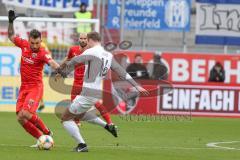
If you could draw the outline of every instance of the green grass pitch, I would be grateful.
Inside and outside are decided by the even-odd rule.
[[[81,128],[81,132],[85,139],[89,147],[89,153],[76,153],[71,151],[74,146],[76,145],[71,137],[67,134],[54,114],[40,114],[45,123],[53,130],[54,134],[55,147],[50,151],[42,151],[27,147],[37,142],[23,130],[17,122],[16,119],[15,113],[8,113],[0,112],[0,160],[50,160],[59,159],[79,160],[83,159],[92,160],[141,160],[139,159],[148,160],[236,160],[240,159],[240,142],[230,143],[223,143],[218,145],[222,148],[215,148],[207,147],[206,144],[213,142],[221,142],[240,141],[240,119],[208,118],[193,118],[190,120],[179,121],[169,120],[159,120],[150,122],[144,121],[145,122],[127,121],[122,119],[118,116],[113,116],[114,122],[118,125],[119,131],[119,138],[115,138],[99,126],[97,126],[83,122],[83,126]],[[222,147],[230,147],[233,149],[227,149]]]

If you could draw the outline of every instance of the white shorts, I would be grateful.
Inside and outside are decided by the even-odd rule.
[[[76,115],[87,112],[89,109],[93,107],[98,100],[97,98],[89,97],[78,95],[73,101],[70,106],[69,109],[69,110],[72,114],[76,114]]]

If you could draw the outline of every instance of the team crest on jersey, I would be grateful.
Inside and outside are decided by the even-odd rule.
[[[32,53],[32,58],[36,58],[37,57],[37,53]]]

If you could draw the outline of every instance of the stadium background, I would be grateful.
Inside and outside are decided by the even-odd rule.
[[[42,152],[28,147],[36,141],[26,134],[16,121],[15,108],[20,82],[19,72],[20,50],[12,45],[7,37],[7,11],[12,8],[22,17],[31,17],[30,21],[26,19],[19,25],[15,25],[18,34],[26,37],[30,29],[41,26],[44,42],[48,47],[54,57],[59,63],[65,57],[69,46],[77,44],[75,32],[78,23],[82,24],[82,20],[76,23],[73,18],[66,27],[70,27],[65,30],[63,18],[72,18],[75,11],[77,11],[80,0],[37,0],[33,1],[21,0],[0,0],[0,130],[0,159],[22,159],[26,160],[39,159],[111,159],[118,160],[122,159],[191,160],[201,159],[210,160],[234,160],[239,159],[240,142],[239,138],[240,132],[239,128],[240,106],[240,69],[239,24],[240,2],[233,0],[130,0],[125,0],[128,17],[123,17],[129,20],[141,21],[145,19],[151,21],[146,13],[145,17],[131,17],[134,10],[146,10],[153,15],[157,14],[155,18],[165,24],[158,28],[151,29],[141,28],[135,29],[111,28],[114,17],[122,8],[119,0],[81,0],[89,3],[89,7],[94,19],[100,22],[99,30],[102,36],[102,44],[113,42],[117,44],[123,40],[128,40],[132,42],[132,47],[127,50],[116,49],[113,53],[127,56],[127,62],[132,63],[136,54],[141,54],[144,66],[150,71],[151,65],[154,60],[154,55],[161,55],[162,65],[166,66],[168,72],[167,77],[164,81],[174,88],[169,92],[164,92],[159,79],[150,85],[147,78],[145,88],[155,90],[159,96],[147,98],[139,98],[134,106],[129,109],[118,107],[112,112],[113,122],[119,126],[119,137],[115,139],[102,129],[84,122],[80,129],[89,144],[90,152],[86,154],[74,154],[70,151],[75,144],[63,129],[59,120],[53,113],[57,103],[70,97],[69,90],[65,95],[55,91],[49,86],[49,76],[52,71],[45,67],[44,84],[44,101],[46,106],[40,115],[47,124],[54,132],[55,148],[49,152]],[[208,82],[211,70],[217,61],[224,66],[225,78],[224,82]],[[106,79],[104,86],[106,90],[111,90],[111,83]],[[70,76],[66,81],[70,86],[73,80]],[[68,8],[64,8],[64,4],[68,4]],[[51,17],[58,18],[51,21]],[[206,24],[212,26],[204,28]],[[128,63],[122,65],[127,68]],[[94,21],[93,26],[98,26]],[[55,7],[53,3],[59,3]],[[133,25],[129,23],[127,27]]]
[[[154,54],[161,54],[162,60],[168,70],[168,77],[167,81],[172,84],[175,89],[171,93],[160,96],[156,96],[149,99],[140,98],[135,106],[129,113],[140,114],[185,114],[211,116],[221,116],[225,117],[238,116],[240,109],[238,87],[240,82],[239,67],[239,46],[234,43],[234,45],[227,42],[228,33],[223,33],[220,28],[218,30],[227,43],[223,44],[208,45],[211,43],[207,41],[200,42],[206,44],[196,44],[199,35],[198,28],[201,21],[197,22],[197,18],[202,11],[197,12],[197,6],[201,5],[203,1],[178,1],[182,10],[176,12],[183,18],[178,21],[186,21],[186,26],[180,26],[175,21],[175,26],[155,28],[154,30],[141,28],[137,29],[115,29],[110,22],[114,19],[109,12],[117,5],[121,7],[116,1],[86,1],[89,5],[89,9],[92,14],[92,19],[100,19],[100,26],[99,30],[102,35],[103,44],[110,42],[119,43],[123,40],[130,40],[133,44],[129,51],[122,51],[118,49],[113,52],[116,54],[124,54],[128,56],[128,62],[132,63],[137,53],[142,55],[145,66],[152,63]],[[19,83],[18,70],[20,58],[20,50],[12,46],[7,37],[7,25],[6,21],[2,21],[0,28],[0,45],[1,43],[0,58],[1,91],[0,102],[1,110],[6,111],[13,111],[16,100]],[[81,1],[69,1],[68,3],[73,6],[72,11],[60,13],[55,6],[52,11],[41,9],[45,4],[45,9],[48,2],[35,4],[35,8],[23,8],[30,4],[25,1],[20,2],[16,1],[18,5],[9,3],[11,2],[6,0],[1,2],[0,16],[7,16],[7,10],[12,8],[16,10],[20,16],[36,17],[55,18],[72,18],[75,10],[76,12]],[[53,22],[52,27],[46,27],[42,30],[44,43],[47,45],[53,56],[53,58],[60,62],[66,55],[69,46],[77,43],[74,34],[67,31],[78,28],[75,26],[65,31],[64,27],[56,31],[58,24]],[[44,96],[46,107],[45,112],[53,111],[55,105],[64,98],[64,96],[52,90],[48,83],[48,77],[51,73],[48,68],[45,68],[45,89]],[[216,62],[220,62],[224,67],[226,73],[224,84],[208,82],[210,71]],[[33,26],[37,27],[50,22],[28,22],[24,21],[21,27],[17,28],[17,34],[26,38],[28,32]],[[228,24],[233,19],[233,24],[239,20],[231,17],[223,21]],[[195,95],[196,102],[191,102],[194,96],[190,96],[188,92],[196,92]],[[126,1],[126,10],[134,9],[137,5],[129,9],[129,5]],[[165,15],[170,14],[171,9],[165,9]],[[164,4],[165,6],[170,5],[165,1],[158,1]],[[112,113],[122,112],[121,107]],[[151,104],[151,107],[144,107],[144,104]],[[231,4],[223,3],[218,5],[232,5]],[[218,90],[213,90],[210,88],[218,88]],[[106,81],[105,88],[109,85]],[[204,2],[211,4],[211,1]],[[185,101],[178,101],[183,98]],[[23,28],[25,33],[21,32]],[[52,31],[56,33],[51,35]],[[154,1],[152,4],[154,9]],[[67,79],[71,82],[71,78]],[[65,98],[69,96],[65,94]],[[228,92],[225,93],[226,88]],[[58,34],[60,30],[61,34]]]

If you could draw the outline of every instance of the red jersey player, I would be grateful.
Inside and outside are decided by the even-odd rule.
[[[39,103],[40,99],[42,98],[43,92],[42,72],[44,64],[48,63],[52,68],[57,69],[59,66],[51,57],[45,50],[45,49],[41,47],[41,33],[35,29],[30,32],[28,41],[20,38],[14,34],[14,30],[13,23],[16,17],[14,11],[10,10],[8,13],[9,22],[8,31],[8,36],[11,41],[18,47],[22,50],[20,69],[21,81],[21,85],[17,102],[16,107],[17,120],[27,132],[37,139],[44,134],[50,135],[51,132],[36,113]]]
[[[82,89],[84,74],[85,69],[84,64],[82,64],[75,67],[74,72],[74,80],[72,89],[71,94],[71,101],[73,101],[77,95],[80,95]],[[69,50],[67,56],[64,58],[63,63],[72,59],[72,58],[81,54],[87,49],[88,49],[87,40],[87,34],[85,33],[81,33],[79,37],[79,45],[75,46],[72,46]],[[107,123],[106,127],[105,125],[105,129],[106,129],[112,133],[116,138],[117,136],[116,126],[115,126],[112,122],[110,115],[106,110],[104,106],[103,106],[100,102],[95,104],[96,109],[98,109],[101,115],[105,120]],[[78,123],[80,121],[77,119],[74,121]]]

